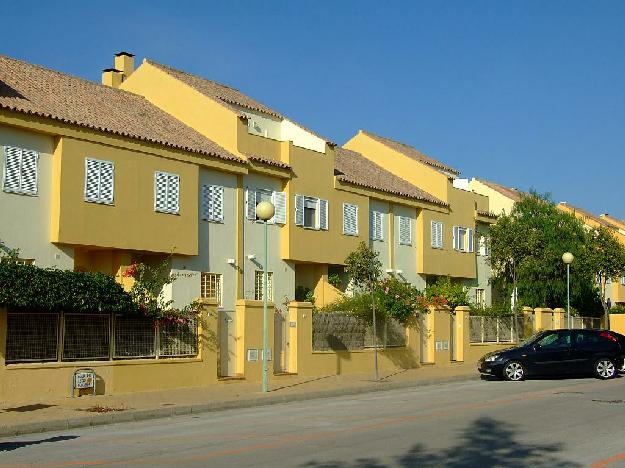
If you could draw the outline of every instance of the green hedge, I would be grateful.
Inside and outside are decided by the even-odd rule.
[[[102,273],[79,272],[51,269],[44,269],[29,265],[22,265],[9,261],[0,261],[0,306],[20,310],[48,312],[61,312],[135,314],[139,313],[138,309],[127,292],[111,277]]]

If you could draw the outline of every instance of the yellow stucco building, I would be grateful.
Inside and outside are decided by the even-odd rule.
[[[475,302],[490,303],[489,270],[477,239],[493,220],[487,198],[454,186],[458,171],[398,143],[362,131],[342,147],[233,88],[145,59],[135,71],[133,55],[122,51],[114,57],[114,68],[104,69],[101,85],[0,55],[0,141],[3,184],[0,194],[0,239],[8,248],[18,249],[21,262],[67,270],[99,271],[124,282],[123,271],[134,261],[153,263],[168,258],[175,281],[165,287],[164,298],[181,307],[198,298],[205,300],[204,319],[194,330],[144,329],[145,324],[96,314],[47,314],[0,311],[1,394],[29,392],[28,381],[37,373],[45,375],[47,393],[64,391],[74,369],[83,365],[95,368],[102,379],[100,390],[107,392],[215,383],[219,377],[258,378],[259,362],[253,351],[260,347],[260,305],[265,293],[275,313],[270,327],[275,375],[306,369],[311,373],[323,369],[293,357],[300,330],[312,330],[306,306],[298,302],[312,295],[318,307],[331,302],[346,290],[343,262],[362,240],[379,252],[384,272],[422,288],[442,275],[466,284]],[[262,289],[263,224],[255,218],[256,203],[268,199],[277,209],[268,226],[269,291]],[[55,345],[29,355],[17,338],[41,322],[49,325],[38,330]],[[405,346],[392,351],[388,367],[398,360],[417,365],[418,338],[406,331]],[[351,371],[363,371],[369,364],[368,351],[350,364]],[[123,347],[125,333],[142,336],[141,347]],[[80,332],[91,338],[89,351],[76,348]],[[167,377],[173,370],[179,381]]]

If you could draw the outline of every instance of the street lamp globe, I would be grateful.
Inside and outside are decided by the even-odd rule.
[[[275,208],[272,202],[264,201],[259,203],[256,207],[256,216],[263,221],[267,221],[273,217],[275,213]]]
[[[566,252],[562,255],[562,259],[565,264],[569,265],[573,262],[574,258],[573,254],[569,252]]]

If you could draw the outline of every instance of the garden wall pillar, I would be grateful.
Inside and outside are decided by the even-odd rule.
[[[534,323],[535,331],[548,330],[553,329],[553,313],[552,309],[548,308],[538,308],[534,309],[535,313],[534,318]]]
[[[566,311],[562,308],[555,308],[553,311],[553,323],[554,329],[561,329],[568,328],[567,318],[566,315]]]
[[[454,344],[455,348],[455,359],[457,362],[461,362],[465,360],[465,356],[468,355],[468,348],[470,344],[470,328],[469,324],[470,310],[469,306],[460,306],[455,309],[455,336],[456,340]]]
[[[424,362],[444,365],[449,365],[451,362],[451,326],[450,309],[445,306],[438,308],[431,308],[426,317],[427,328],[429,333],[427,337],[427,360]]]
[[[236,303],[236,365],[237,373],[243,375],[248,381],[260,381],[262,377],[263,320],[263,301],[239,299]],[[274,314],[274,302],[268,302],[269,322],[269,349],[273,351]],[[248,360],[248,350],[252,351],[253,356],[258,358],[255,360]],[[271,360],[269,364],[270,375],[273,375],[273,363]],[[273,360],[273,352],[271,357]]]
[[[307,302],[298,302],[294,301],[289,303],[288,308],[288,318],[289,322],[288,327],[289,352],[288,357],[288,369],[290,373],[294,373],[305,372],[305,364],[312,354],[312,317],[313,307],[311,303]],[[299,359],[304,357],[308,359]]]

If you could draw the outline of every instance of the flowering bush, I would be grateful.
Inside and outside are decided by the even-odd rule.
[[[404,323],[411,317],[415,316],[418,310],[418,299],[422,297],[422,293],[408,283],[403,282],[393,277],[387,277],[378,282],[375,289],[376,293],[376,301],[380,311],[392,318]]]
[[[169,256],[155,267],[142,263],[134,262],[124,270],[122,276],[134,279],[134,283],[130,291],[130,295],[142,313],[147,317],[169,324],[186,324],[189,319],[196,317],[199,311],[200,304],[195,301],[180,309],[173,308],[173,300],[165,300],[163,294],[163,288],[177,278],[169,273],[169,263],[171,256]]]

